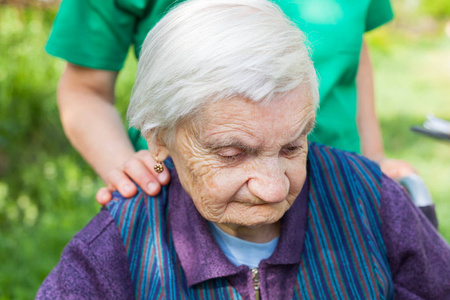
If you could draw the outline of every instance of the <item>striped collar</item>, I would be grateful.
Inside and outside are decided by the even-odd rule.
[[[214,239],[208,227],[207,221],[200,215],[190,198],[181,186],[176,170],[171,168],[171,183],[169,189],[169,222],[176,251],[186,276],[187,282],[189,286],[211,279],[221,277],[227,277],[233,282],[237,278],[248,272],[248,267],[244,266],[236,267],[228,260]],[[260,263],[274,266],[292,264],[298,265],[300,262],[307,222],[308,208],[308,176],[304,187],[294,203],[281,219],[281,230],[278,245],[272,256]],[[237,290],[241,289],[233,283]]]

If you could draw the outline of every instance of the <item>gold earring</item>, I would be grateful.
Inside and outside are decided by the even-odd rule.
[[[153,167],[155,171],[155,172],[160,173],[164,171],[164,167],[161,161],[159,161],[157,155],[155,158],[156,163]]]

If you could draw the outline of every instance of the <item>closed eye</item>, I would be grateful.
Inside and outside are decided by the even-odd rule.
[[[280,154],[284,156],[289,157],[294,156],[301,152],[303,149],[303,145],[298,145],[300,146],[294,145],[290,145],[283,147]]]
[[[243,152],[236,155],[232,155],[226,156],[221,155],[222,158],[228,161],[232,161],[232,162],[236,161],[242,157],[243,157],[245,153]]]
[[[218,152],[218,154],[220,157],[220,158],[224,160],[233,162],[237,160],[245,155],[245,151],[241,149],[235,148],[225,148]]]

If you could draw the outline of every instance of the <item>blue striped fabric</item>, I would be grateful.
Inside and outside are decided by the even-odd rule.
[[[393,299],[394,292],[390,270],[386,255],[386,251],[381,232],[381,222],[379,217],[381,172],[375,164],[359,156],[338,151],[311,143],[308,158],[308,177],[310,182],[308,222],[302,259],[298,276],[298,283],[294,290],[294,299]]]
[[[379,214],[381,172],[374,164],[356,155],[351,155],[326,147],[311,143],[308,156],[309,200],[308,224],[302,258],[292,299],[393,299],[393,286],[384,243],[382,238]],[[167,228],[168,202],[167,188],[163,188],[162,193],[156,197],[150,197],[140,191],[137,197],[127,201],[115,193],[115,199],[107,207],[116,221],[127,251],[132,279],[136,289],[136,299],[242,299],[235,289],[223,278],[206,281],[189,288],[183,271],[177,257],[170,232]]]
[[[138,195],[131,200],[124,199],[119,193],[114,193],[114,200],[109,203],[107,207],[117,224],[126,249],[133,283],[135,287],[135,299],[241,299],[240,295],[233,289],[225,278],[207,281],[189,288],[180,264],[177,258],[171,234],[167,227],[167,216],[168,212],[167,193],[168,188],[164,187],[157,197],[148,196],[139,189]],[[170,161],[165,161],[167,167],[174,168]]]

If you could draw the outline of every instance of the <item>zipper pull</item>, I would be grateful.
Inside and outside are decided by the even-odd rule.
[[[252,275],[252,281],[255,294],[255,300],[260,300],[260,285],[259,276],[259,272],[258,268],[253,268],[251,269]]]

